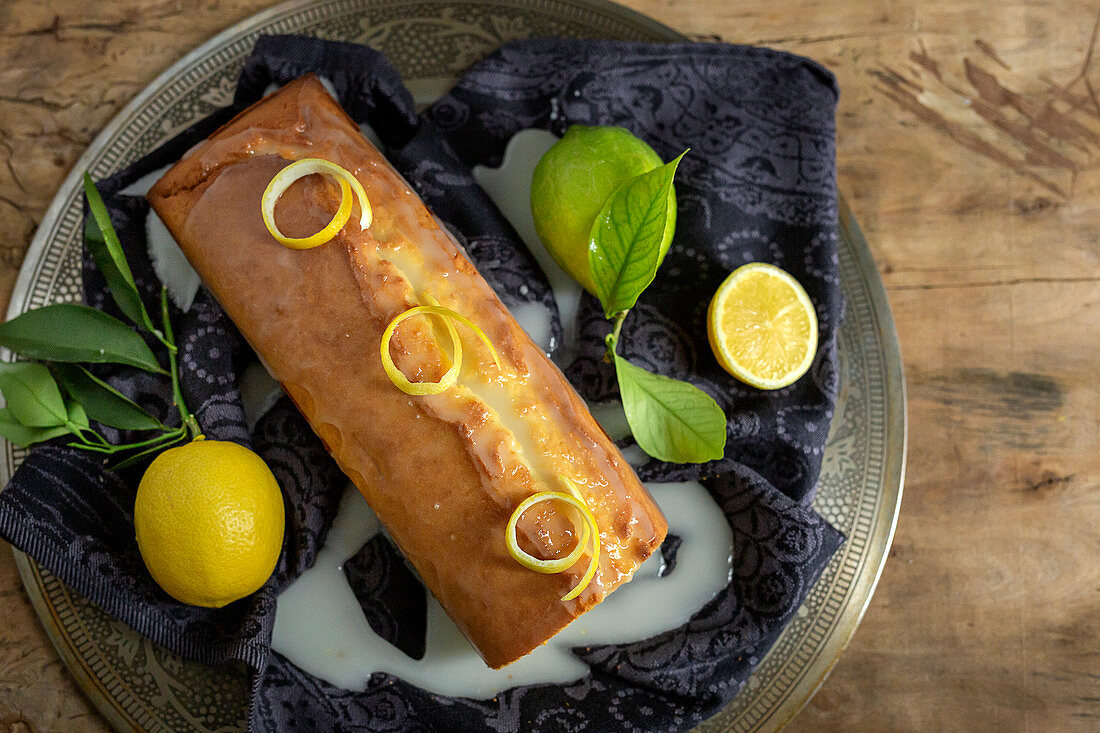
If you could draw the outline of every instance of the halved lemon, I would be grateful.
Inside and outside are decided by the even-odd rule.
[[[817,351],[818,327],[815,309],[805,290],[789,273],[769,263],[753,262],[742,266],[729,275],[715,293],[708,310],[708,336],[713,351],[720,365],[737,379],[760,389],[775,390],[795,383],[809,368]]]

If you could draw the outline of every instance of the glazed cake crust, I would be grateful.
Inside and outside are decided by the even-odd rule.
[[[660,510],[559,370],[521,328],[454,240],[313,76],[294,81],[241,113],[178,163],[150,191],[148,199],[215,297],[298,407],[446,611],[492,667],[501,667],[540,645],[619,586],[660,545],[668,528]],[[374,213],[373,225],[361,232],[358,205],[341,233],[322,247],[299,251],[281,246],[268,232],[260,216],[260,197],[273,176],[292,161],[308,157],[329,159],[352,173],[364,186]],[[602,548],[596,578],[575,600],[561,601],[589,566],[587,553],[568,572],[540,575],[519,565],[506,551],[503,532],[513,509],[524,499],[539,491],[568,491],[572,481],[598,521]],[[384,372],[378,349],[386,324],[409,308],[434,301],[471,319],[488,335],[500,356],[499,370],[487,348],[459,325],[465,357],[457,385],[438,396],[410,396],[397,389]],[[437,380],[451,363],[446,329],[435,318],[406,319],[390,343],[393,360],[411,380]],[[275,219],[287,235],[302,236],[323,228],[338,204],[337,187],[315,175],[293,185],[279,202]],[[535,554],[567,553],[575,539],[572,521],[555,504],[543,503],[525,513],[519,525],[521,545]]]

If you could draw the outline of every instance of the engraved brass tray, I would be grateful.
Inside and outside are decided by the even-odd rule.
[[[191,52],[158,78],[118,114],[82,156],[52,202],[31,245],[12,296],[8,316],[53,302],[80,298],[81,173],[88,169],[97,180],[138,159],[169,137],[230,101],[239,70],[259,34],[295,33],[368,44],[384,53],[400,72],[419,103],[425,104],[446,91],[465,67],[502,43],[520,37],[567,36],[656,41],[684,40],[680,34],[628,9],[600,0],[293,0],[241,22]],[[888,553],[900,504],[906,445],[905,391],[896,336],[882,285],[869,249],[842,198],[840,264],[847,315],[839,334],[841,388],[814,508],[849,537],[737,699],[698,729],[707,732],[774,731],[789,721],[817,690],[853,634],[870,599]],[[244,728],[248,691],[242,670],[208,668],[172,655],[111,618],[17,551],[17,565],[31,600],[57,650],[86,693],[113,726],[122,731],[238,731]],[[23,453],[5,443],[0,478],[4,484]]]

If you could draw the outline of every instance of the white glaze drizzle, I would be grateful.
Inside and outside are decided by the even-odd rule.
[[[541,157],[559,138],[542,129],[528,129],[516,133],[507,144],[500,168],[473,166],[473,176],[521,237],[549,281],[559,312],[562,328],[562,345],[552,344],[548,350],[559,367],[567,365],[575,352],[576,324],[582,290],[579,284],[555,262],[543,244],[535,229],[530,206],[530,188],[534,169]]]
[[[724,515],[703,487],[691,481],[683,484],[652,484],[648,487],[668,519],[670,533],[682,537],[675,570],[659,578],[663,558],[657,553],[636,570],[635,577],[540,648],[501,670],[490,670],[434,599],[429,596],[425,656],[414,661],[371,630],[340,566],[381,529],[379,523],[355,488],[348,488],[317,563],[278,597],[272,647],[304,670],[343,688],[362,690],[373,672],[386,672],[435,693],[483,698],[517,685],[570,682],[583,676],[588,668],[568,651],[575,646],[626,642],[646,638],[681,625],[730,582],[732,537]]]

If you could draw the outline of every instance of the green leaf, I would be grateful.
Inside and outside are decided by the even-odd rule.
[[[696,463],[718,459],[723,456],[726,440],[726,417],[713,398],[690,383],[651,373],[615,354],[616,373],[625,412],[635,439],[640,447],[649,455],[662,461],[680,463]]]
[[[613,193],[594,220],[590,234],[589,251],[589,265],[598,296],[608,318],[633,306],[641,294],[652,281],[667,248],[675,222],[675,212],[668,204],[676,169],[686,151],[673,161],[628,180]]]
[[[123,429],[140,430],[164,429],[164,425],[148,412],[105,382],[99,379],[80,366],[71,364],[55,364],[51,369],[67,393],[87,411],[87,416],[103,424]]]
[[[70,401],[66,406],[68,418],[69,422],[81,428],[90,429],[90,425],[88,416],[82,405],[74,401]]]
[[[48,440],[69,433],[69,428],[65,426],[43,427],[29,427],[22,424],[14,417],[8,408],[2,408],[0,412],[0,434],[16,446],[23,447]]]
[[[104,203],[89,174],[85,171],[83,183],[92,216],[85,224],[85,241],[100,272],[104,275],[113,298],[123,313],[132,321],[154,334],[156,329],[141,298],[121,245]]]
[[[154,373],[167,374],[141,336],[121,321],[97,310],[83,305],[67,303],[50,305],[28,311],[7,322],[0,325],[0,345],[29,358],[57,362],[119,363],[137,367]]]
[[[15,362],[13,363],[0,363],[0,389],[3,393],[8,410],[13,418],[26,427],[44,428],[64,425],[68,417],[65,405],[60,391],[48,369],[43,365],[31,362]]]

